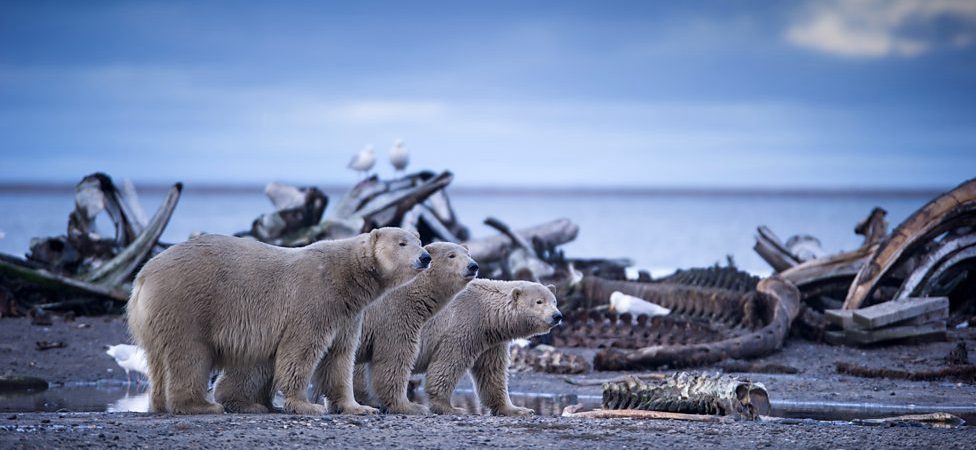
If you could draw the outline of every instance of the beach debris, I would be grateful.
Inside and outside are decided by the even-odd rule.
[[[949,379],[956,379],[971,384],[976,382],[976,365],[966,364],[948,365],[938,369],[912,371],[912,370],[893,369],[884,367],[871,367],[853,363],[839,361],[835,363],[837,373],[850,375],[865,378],[878,378],[897,379],[913,381],[931,381]]]
[[[113,302],[127,300],[129,283],[137,268],[150,257],[164,248],[159,239],[175,209],[183,187],[178,182],[169,190],[163,204],[149,221],[145,220],[134,190],[131,186],[119,190],[109,176],[101,172],[85,176],[76,187],[75,208],[69,215],[67,233],[60,236],[33,239],[26,259],[0,254],[0,286],[4,286],[22,306],[38,305],[44,309],[72,310],[82,313],[104,312],[118,308]],[[96,226],[97,218],[104,212],[114,225],[110,235],[104,235]]]
[[[934,427],[952,428],[965,425],[965,420],[952,414],[941,412],[936,413],[922,414],[914,414],[890,417],[871,419],[854,419],[850,422],[855,425],[870,426],[907,426],[930,425]]]
[[[657,411],[652,411],[632,409],[623,409],[619,410],[609,409],[599,409],[587,411],[581,411],[584,407],[582,404],[568,405],[563,410],[561,417],[570,418],[585,418],[608,419],[618,418],[635,419],[664,420],[675,420],[701,422],[720,423],[730,422],[734,420],[727,417],[721,416],[698,414],[692,414]]]
[[[949,300],[943,296],[933,298],[893,300],[857,310],[834,309],[825,311],[825,315],[832,324],[841,328],[841,331],[826,331],[827,342],[837,344],[852,344],[865,345],[911,338],[916,339],[944,339],[947,331],[946,322],[949,312]]]
[[[681,352],[696,352],[694,345],[715,343],[757,331],[765,321],[767,312],[755,289],[758,284],[758,278],[731,267],[717,267],[683,270],[661,279],[648,282],[609,280],[595,276],[584,277],[580,289],[582,298],[569,300],[565,312],[565,326],[553,330],[549,335],[535,340],[559,346],[601,348],[609,350],[597,354],[595,364],[598,368],[609,367],[601,364],[613,364],[615,370],[662,366],[683,366],[704,364],[688,354],[669,361],[627,363],[614,349],[665,349],[663,355],[674,355],[668,349],[677,349]],[[669,315],[653,317],[628,313],[618,314],[610,309],[614,294],[630,295],[642,300],[650,300],[655,304],[670,311]],[[775,343],[769,343],[770,349],[775,348]],[[727,356],[734,358],[737,352]]]
[[[512,372],[535,372],[559,374],[583,374],[591,371],[591,365],[585,358],[569,353],[558,351],[552,347],[542,345],[532,348],[513,345],[510,349],[510,360],[509,367]]]
[[[113,358],[116,362],[125,372],[127,376],[127,383],[131,383],[130,372],[134,371],[139,374],[148,375],[148,365],[145,352],[142,348],[134,345],[124,344],[113,345],[108,347],[105,353]]]
[[[603,385],[603,395],[602,406],[603,410],[645,410],[677,413],[727,416],[755,421],[761,415],[768,415],[771,409],[768,393],[762,384],[729,375],[680,372],[660,380],[642,380],[631,377],[621,382],[607,383]]]
[[[809,309],[800,316],[800,328],[808,336],[820,336],[831,342],[841,342],[842,333],[825,328],[831,323],[818,317],[825,311],[838,309],[853,310],[893,300],[907,300],[915,298],[947,297],[950,311],[946,321],[953,328],[969,321],[976,313],[976,253],[976,179],[971,179],[938,196],[916,211],[888,234],[884,209],[876,208],[855,227],[855,232],[865,237],[862,245],[854,250],[804,261],[798,253],[787,248],[766,227],[760,227],[755,249],[780,275],[796,285],[802,294],[802,301]],[[922,327],[935,333],[934,326]]]
[[[397,139],[394,143],[389,152],[389,159],[394,168],[397,173],[403,172],[409,163],[409,155],[402,140]]]
[[[626,351],[609,348],[599,351],[594,358],[594,368],[598,370],[629,370],[662,367],[685,367],[707,365],[727,359],[739,359],[759,357],[780,349],[799,310],[799,293],[793,285],[779,277],[774,276],[760,280],[755,291],[745,293],[714,288],[689,288],[664,284],[592,280],[589,292],[595,297],[607,297],[610,292],[617,290],[648,299],[673,310],[669,317],[687,315],[691,318],[707,318],[716,329],[722,332],[721,337],[706,342],[654,345]]]
[[[248,235],[262,242],[277,245],[283,245],[295,239],[302,231],[319,223],[328,204],[328,198],[322,191],[315,187],[296,187],[273,182],[266,185],[265,192],[277,211],[263,214],[254,220],[249,233],[237,233],[238,236]]]
[[[374,147],[371,145],[367,145],[355,155],[352,158],[346,167],[355,171],[361,172],[364,178],[368,176],[369,169],[370,171],[375,164],[376,156],[375,158]]]
[[[617,314],[622,314],[629,313],[638,316],[648,316],[652,317],[668,315],[671,310],[637,297],[625,294],[619,291],[614,291],[610,296],[610,301],[609,312]]]
[[[50,312],[46,311],[43,309],[36,306],[29,311],[30,321],[32,325],[41,326],[49,326],[53,325],[53,321]]]
[[[61,341],[52,341],[42,340],[35,342],[36,350],[40,351],[44,351],[52,349],[65,348],[66,344]]]

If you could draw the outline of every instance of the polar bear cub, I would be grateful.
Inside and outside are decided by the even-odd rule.
[[[558,309],[553,287],[525,281],[478,280],[473,281],[422,328],[419,354],[413,369],[413,373],[426,373],[424,388],[428,396],[431,411],[438,414],[462,414],[466,412],[451,405],[450,398],[462,375],[470,369],[478,395],[483,405],[496,415],[531,415],[532,410],[511,404],[507,386],[510,340],[546,333],[562,321],[562,315]]]
[[[357,401],[364,402],[368,400],[370,388],[378,406],[385,412],[403,414],[428,414],[427,406],[410,402],[407,397],[407,388],[413,364],[417,357],[421,327],[440,310],[478,274],[479,266],[469,255],[466,247],[451,243],[442,242],[430,244],[424,247],[432,257],[430,268],[405,284],[390,290],[379,299],[367,307],[364,313],[362,337],[357,351],[355,387]]]

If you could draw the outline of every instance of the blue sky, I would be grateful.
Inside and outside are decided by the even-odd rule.
[[[0,2],[0,181],[74,181],[95,169],[143,182],[262,183],[272,181],[342,185],[357,179],[345,166],[352,154],[369,143],[381,154],[379,171],[391,172],[384,155],[397,137],[406,140],[415,168],[452,169],[464,185],[624,187],[948,187],[976,175],[976,2],[965,0],[858,0],[811,2],[348,2],[54,2],[42,1]]]

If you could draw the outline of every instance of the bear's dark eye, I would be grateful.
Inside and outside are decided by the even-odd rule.
[[[535,302],[539,305],[542,305],[543,304],[543,300],[540,299]]]
[[[399,246],[404,247],[407,245],[405,242],[401,242],[400,244],[399,242]]]
[[[450,254],[449,257],[450,258],[452,259],[455,258],[456,255],[454,254]]]

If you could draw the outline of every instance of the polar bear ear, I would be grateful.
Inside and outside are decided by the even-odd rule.
[[[555,295],[556,293],[556,286],[552,284],[549,284],[545,286]]]
[[[465,244],[460,244],[461,247],[466,251],[470,251],[468,246]]]
[[[368,233],[369,235],[365,242],[365,249],[366,257],[370,259],[374,257],[375,253],[375,249],[379,236],[379,229],[373,229]]]
[[[410,231],[419,241],[420,237],[419,232],[415,229],[414,229]]]
[[[522,295],[523,293],[521,288],[516,287],[512,289],[510,296],[513,303],[518,301],[518,300]]]

